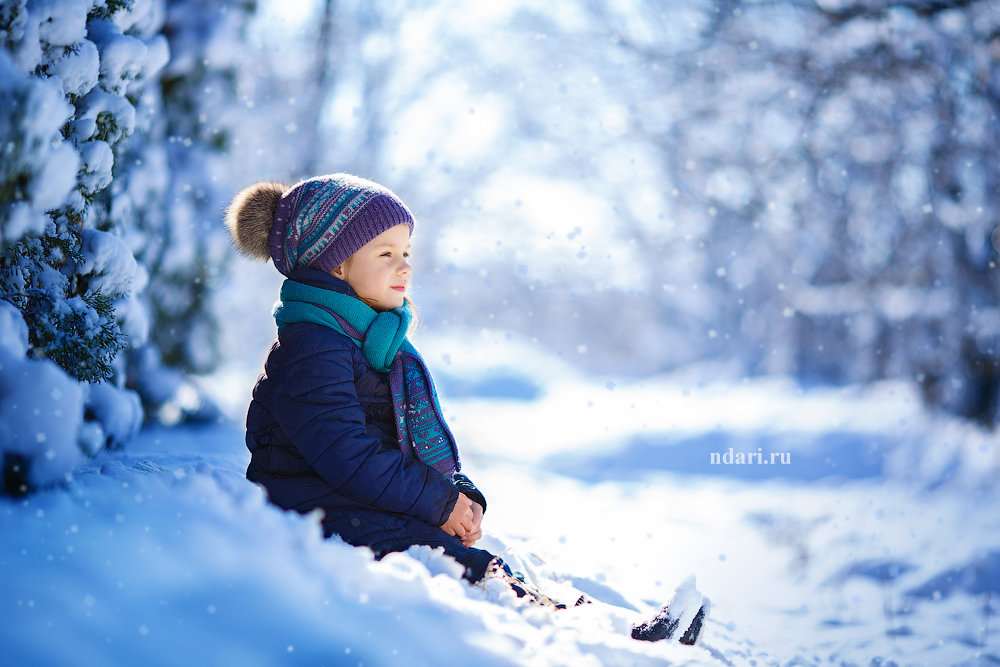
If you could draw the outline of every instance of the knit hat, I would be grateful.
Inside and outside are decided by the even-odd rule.
[[[245,188],[236,195],[226,212],[226,223],[238,249],[245,254],[263,260],[270,258],[281,273],[286,275],[299,268],[310,266],[329,273],[376,236],[398,224],[407,224],[412,234],[414,223],[413,216],[403,202],[389,190],[371,181],[347,174],[340,173],[304,180],[291,187],[275,182],[260,182]]]

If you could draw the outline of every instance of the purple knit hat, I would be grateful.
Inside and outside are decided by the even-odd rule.
[[[275,266],[284,276],[301,267],[311,266],[329,273],[376,236],[398,224],[407,224],[412,234],[414,223],[412,214],[402,201],[389,190],[371,181],[347,174],[339,173],[304,180],[283,193],[275,210],[274,221],[268,240],[268,251]]]

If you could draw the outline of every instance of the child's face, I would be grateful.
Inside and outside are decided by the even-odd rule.
[[[342,264],[333,270],[332,275],[343,280],[349,284],[361,300],[378,312],[385,311],[401,307],[412,275],[412,269],[408,262],[410,248],[409,237],[409,227],[403,223],[383,232],[366,244]]]

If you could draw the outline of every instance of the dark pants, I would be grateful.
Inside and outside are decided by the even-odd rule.
[[[459,539],[411,517],[378,512],[356,513],[350,518],[329,516],[324,523],[327,536],[335,533],[354,546],[366,546],[372,549],[376,558],[380,559],[389,553],[406,551],[410,546],[419,545],[444,548],[445,553],[465,567],[463,578],[474,584],[483,578],[490,563],[495,557],[491,552],[463,545]]]

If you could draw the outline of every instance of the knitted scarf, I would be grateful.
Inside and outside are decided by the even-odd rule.
[[[291,323],[308,322],[329,327],[351,338],[362,351],[369,366],[377,372],[388,373],[398,440],[402,452],[410,451],[420,460],[449,477],[460,469],[460,462],[454,437],[445,422],[429,370],[419,354],[405,336],[413,316],[408,303],[391,311],[377,312],[354,296],[286,279],[280,289],[280,298],[273,311],[279,332]]]

